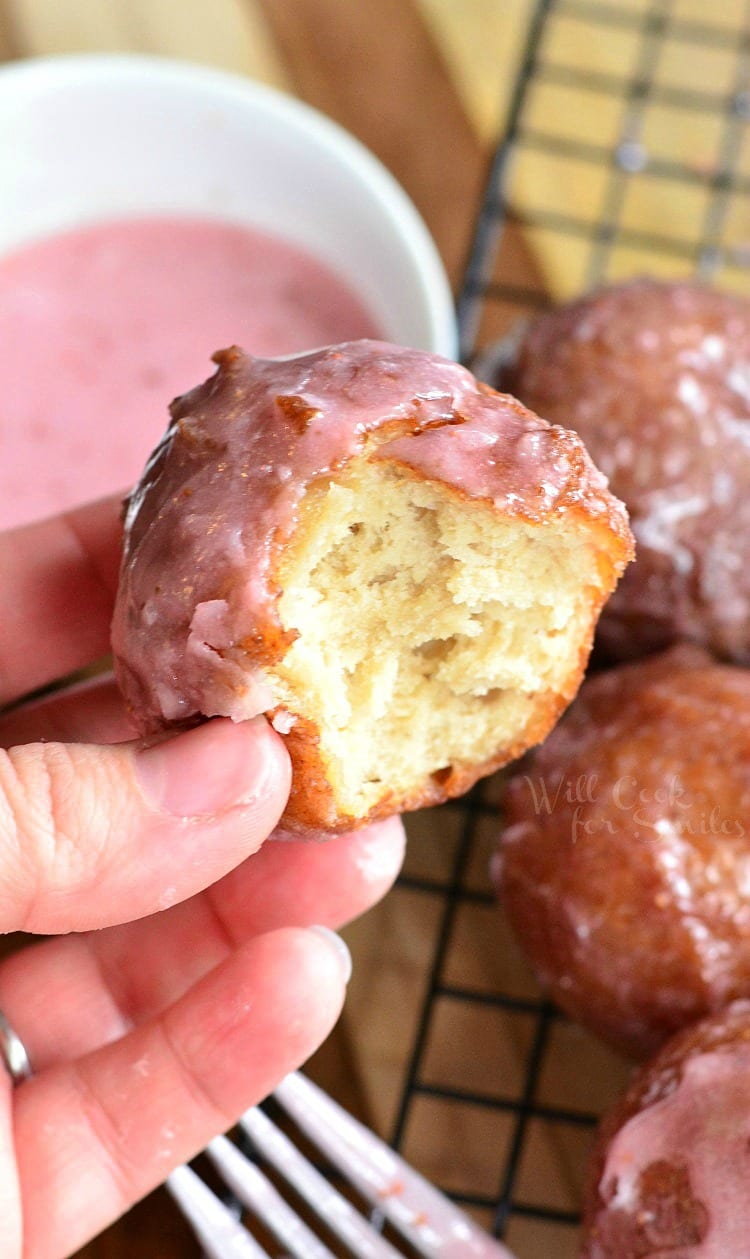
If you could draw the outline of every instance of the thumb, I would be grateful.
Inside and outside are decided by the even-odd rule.
[[[0,930],[54,933],[95,928],[141,917],[187,898],[211,884],[260,847],[284,811],[290,783],[290,766],[282,741],[263,718],[237,724],[220,718],[147,748],[135,742],[104,746],[90,744],[34,743],[0,751]]]

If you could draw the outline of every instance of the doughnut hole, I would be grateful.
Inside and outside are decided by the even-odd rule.
[[[673,1035],[657,1055],[635,1072],[625,1093],[603,1117],[591,1154],[584,1193],[582,1259],[655,1259],[659,1256],[736,1259],[748,1254],[747,1240],[750,1235],[750,1196],[747,1191],[747,1166],[750,1143],[750,1110],[747,1103],[750,1066],[750,1002],[741,1000]]]
[[[568,1015],[625,1055],[645,1060],[678,1030],[750,992],[750,670],[717,662],[699,646],[682,644],[650,658],[590,675],[558,727],[507,781],[503,804],[504,829],[493,868],[498,894],[513,929],[542,986]]]

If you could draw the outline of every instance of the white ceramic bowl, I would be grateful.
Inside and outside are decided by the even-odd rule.
[[[319,113],[286,95],[225,72],[149,56],[93,54],[34,59],[0,69],[0,252],[60,229],[124,215],[172,212],[215,216],[271,231],[298,244],[335,269],[359,295],[386,339],[452,356],[457,352],[452,296],[437,250],[414,206],[392,176],[358,141]]]

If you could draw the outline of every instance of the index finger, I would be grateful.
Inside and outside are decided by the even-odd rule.
[[[108,652],[111,617],[117,582],[121,545],[121,496],[112,497],[0,534],[0,605],[4,610],[0,623],[0,705],[85,666]]]

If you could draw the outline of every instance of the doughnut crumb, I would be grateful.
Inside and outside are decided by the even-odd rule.
[[[401,469],[357,459],[339,480],[311,488],[303,504],[299,529],[279,568],[281,623],[296,639],[275,670],[275,694],[291,712],[301,706],[319,730],[320,750],[342,808],[353,816],[369,813],[387,787],[408,796],[432,775],[442,795],[446,779],[485,758],[487,746],[515,747],[533,735],[541,698],[557,710],[571,698],[570,686],[591,621],[590,600],[599,583],[597,548],[564,522],[545,528],[499,517],[490,505],[475,504],[469,513],[464,500],[447,486],[418,480]]]

